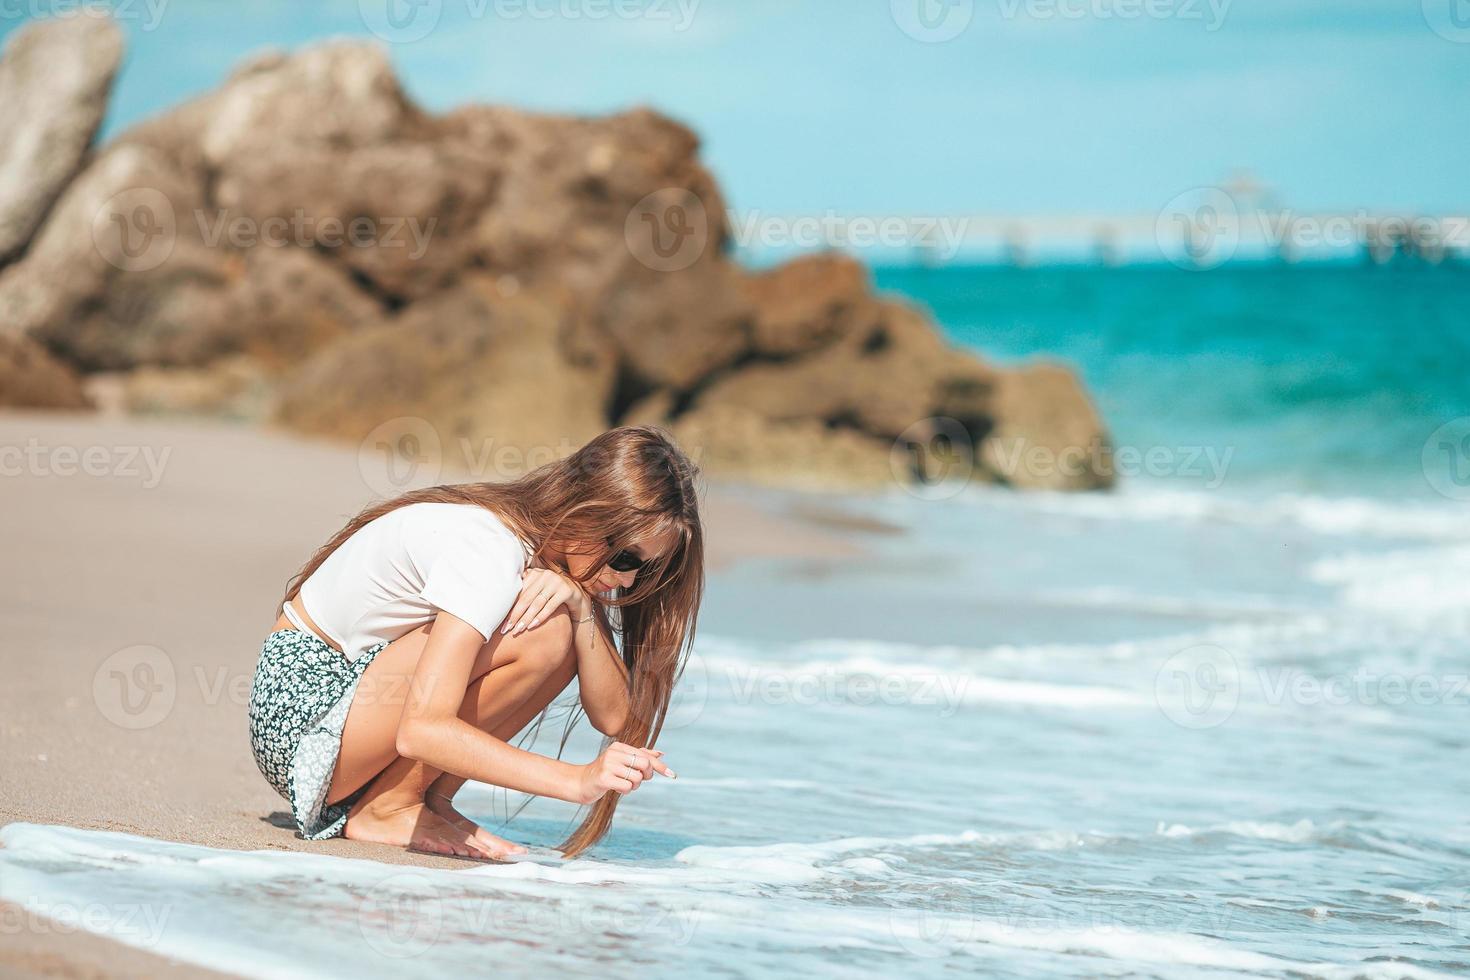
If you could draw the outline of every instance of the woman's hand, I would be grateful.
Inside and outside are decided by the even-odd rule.
[[[523,570],[523,583],[515,604],[505,619],[500,632],[514,636],[537,625],[552,614],[561,605],[566,604],[574,621],[585,618],[591,597],[575,580],[552,569],[536,566]]]
[[[594,803],[610,790],[626,796],[657,772],[671,778],[677,778],[674,772],[662,762],[663,750],[636,748],[620,741],[613,741],[594,762],[582,766],[577,803],[584,805]]]

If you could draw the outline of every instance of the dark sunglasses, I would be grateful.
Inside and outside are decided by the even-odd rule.
[[[629,549],[622,549],[614,554],[607,563],[608,567],[618,572],[638,571],[651,561],[641,557]],[[607,542],[609,547],[613,547],[613,540],[608,537]]]

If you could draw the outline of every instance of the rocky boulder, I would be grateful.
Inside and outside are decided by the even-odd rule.
[[[746,442],[779,446],[788,427],[815,420],[820,426],[800,429],[814,449],[841,440],[843,452],[822,457],[821,469],[830,480],[842,468],[856,484],[887,474],[887,479],[926,478],[931,474],[905,471],[924,468],[912,447],[930,450],[941,437],[956,456],[947,465],[965,467],[968,478],[1026,488],[1093,489],[1110,486],[1111,475],[1097,462],[1107,457],[1091,450],[1107,445],[1107,433],[1075,375],[1063,366],[1047,363],[1004,371],[948,344],[920,311],[906,304],[873,296],[866,270],[849,258],[815,255],[746,279],[745,292],[752,303],[756,354],[709,379],[685,405],[649,400],[638,408],[639,420],[662,420],[701,443],[716,469],[749,470],[746,460],[758,454]]]
[[[508,297],[491,278],[474,277],[394,318],[363,329],[307,360],[282,388],[275,419],[294,430],[360,443],[373,434],[398,428],[437,448],[443,463],[482,479],[506,478],[504,451],[518,460],[535,457],[545,461],[570,452],[606,428],[606,403],[612,391],[615,367],[611,353],[575,364],[563,354],[573,314],[565,297],[517,291]]]
[[[883,313],[870,287],[866,270],[854,259],[834,252],[799,258],[768,271],[743,277],[742,288],[749,303],[757,310],[752,341],[754,350],[764,357],[778,359],[809,353],[854,337],[865,339],[879,326]]]
[[[248,355],[233,355],[199,368],[173,368],[145,367],[129,372],[96,374],[88,377],[84,383],[88,394],[102,413],[117,414],[206,416],[240,421],[262,422],[270,417],[275,395],[272,374],[263,364]]]
[[[72,369],[58,361],[37,344],[29,340],[0,334],[0,408],[88,409],[92,405],[84,391],[82,381]]]
[[[1097,413],[1075,373],[1061,364],[1043,362],[997,374],[992,408],[993,428],[979,445],[980,463],[1004,484],[1025,489],[1089,490],[1110,486],[1113,480],[1106,432]]]
[[[23,260],[0,274],[0,324],[15,333],[29,335],[83,370],[124,370],[146,365],[199,366],[226,354],[250,351],[278,361],[300,356],[379,314],[380,304],[356,286],[348,273],[311,251],[288,245],[234,249],[211,239],[208,223],[201,225],[203,190],[158,150],[128,141],[105,151],[70,185]]]
[[[363,239],[353,238],[354,199],[343,197],[340,160],[311,155],[329,147],[339,154],[378,154],[381,141],[423,137],[427,121],[402,92],[381,48],[342,42],[308,49],[295,56],[265,54],[235,71],[223,88],[130,130],[107,147],[68,187],[20,262],[0,274],[0,324],[16,333],[32,335],[84,370],[123,370],[145,365],[200,366],[221,356],[291,338],[281,358],[309,352],[312,338],[330,337],[380,315],[385,298],[346,257],[382,251],[382,221]],[[279,184],[291,173],[308,173],[314,182],[290,184],[298,206],[278,211]],[[367,183],[371,160],[353,183]]]
[[[496,159],[501,179],[492,205],[483,211],[466,249],[470,262],[533,288],[548,283],[575,293],[581,310],[579,344],[590,349],[611,344],[621,356],[630,391],[643,392],[663,385],[686,389],[745,352],[749,345],[749,305],[741,293],[738,271],[724,254],[729,233],[724,200],[714,180],[698,159],[698,139],[686,128],[645,108],[597,119],[529,115],[501,108],[469,107],[443,119],[444,140],[461,151]]]
[[[852,488],[881,488],[910,478],[901,461],[894,461],[892,444],[851,428],[831,428],[818,419],[802,418],[780,421],[739,405],[725,404],[685,414],[668,425],[681,446],[708,473],[770,485],[795,487],[810,490],[838,490]]]
[[[221,172],[256,160],[327,147],[349,150],[420,136],[428,121],[405,96],[384,47],[344,40],[322,43],[291,55],[272,51],[246,62],[229,77],[222,90],[207,97],[209,113],[195,137],[205,163]]]
[[[540,115],[481,105],[433,117],[411,104],[377,46],[346,41],[254,58],[215,91],[130,129],[95,156],[57,199],[18,261],[0,272],[0,330],[29,339],[74,368],[98,374],[97,397],[134,411],[189,411],[255,419],[264,414],[295,430],[355,442],[390,442],[395,426],[435,449],[447,466],[489,478],[507,474],[504,462],[567,453],[610,425],[651,421],[669,426],[713,472],[806,486],[870,485],[925,476],[911,447],[940,440],[965,453],[976,478],[1023,487],[1087,488],[1107,485],[1111,475],[1090,461],[1077,473],[1039,458],[1106,442],[1103,426],[1073,374],[1055,365],[1002,370],[948,344],[921,310],[875,293],[865,267],[844,255],[816,255],[753,274],[730,259],[726,205],[689,129],[644,108],[598,118]]]
[[[79,169],[105,114],[109,92],[124,51],[122,33],[110,18],[78,13],[30,23],[13,33],[0,56],[0,210],[0,266],[17,257],[65,187]]]

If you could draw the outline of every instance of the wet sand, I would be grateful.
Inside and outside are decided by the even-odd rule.
[[[391,862],[456,867],[465,863],[339,839],[314,843],[297,839],[284,803],[262,779],[249,753],[245,707],[254,664],[286,580],[317,546],[374,496],[375,473],[354,449],[226,423],[0,412],[0,539],[7,543],[0,569],[0,657],[9,683],[0,686],[0,825],[17,821],[119,831],[222,848],[297,850]],[[703,506],[711,587],[717,589],[719,570],[743,559],[782,556],[842,559],[862,554],[830,508],[804,516],[733,484],[706,480]],[[41,920],[0,903],[0,974],[55,976],[172,976],[205,973]],[[125,701],[107,659],[136,645],[158,649],[174,675],[154,679],[162,693],[144,707]],[[445,470],[434,483],[468,478]]]

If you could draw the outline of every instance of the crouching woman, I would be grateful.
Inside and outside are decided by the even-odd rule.
[[[303,838],[344,837],[460,856],[502,858],[526,849],[476,825],[455,808],[452,798],[467,779],[593,807],[560,848],[568,857],[583,852],[607,834],[618,800],[650,779],[675,777],[655,744],[692,642],[704,583],[702,529],[694,480],[698,471],[665,431],[653,425],[610,429],[574,453],[511,482],[447,485],[412,492],[362,511],[315,553],[288,585],[278,620],[265,640],[254,677],[249,707],[251,745],[258,768],[290,807]],[[524,750],[509,743],[576,678],[580,711],[608,740],[597,758],[583,766]]]

